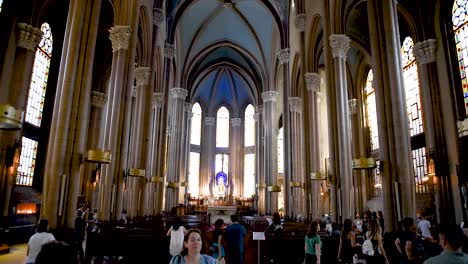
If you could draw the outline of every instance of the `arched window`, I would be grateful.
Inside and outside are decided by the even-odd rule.
[[[0,13],[2,10],[3,4],[3,0],[0,0]]]
[[[254,117],[255,113],[254,107],[250,104],[246,107],[244,121],[244,185],[244,197],[249,197],[255,194],[255,121]]]
[[[227,108],[223,106],[217,111],[216,130],[216,147],[222,147],[226,148],[229,147],[229,112]]]
[[[369,130],[370,142],[371,150],[371,154],[376,160],[378,162],[379,155],[378,154],[379,149],[378,134],[378,130],[376,110],[375,91],[373,85],[373,73],[371,69],[367,75],[366,85],[364,89],[365,111],[366,123]],[[373,176],[373,180],[372,184],[373,188],[373,196],[381,196],[382,185],[381,184],[381,176],[378,167],[372,171]]]
[[[278,174],[283,174],[284,172],[284,165],[283,150],[283,146],[284,134],[283,127],[281,127],[278,132],[277,141],[277,155],[278,159],[277,164],[277,170]]]
[[[44,23],[41,27],[43,35],[36,51],[29,91],[25,115],[25,122],[40,129],[43,112],[48,77],[52,52],[52,46],[53,42],[51,29],[48,23]],[[22,137],[22,147],[20,159],[20,164],[18,168],[16,184],[20,185],[32,186],[38,143],[34,138],[38,132],[25,133],[25,128],[22,133],[29,135]]]
[[[401,49],[403,72],[407,109],[410,131],[413,162],[413,166],[415,175],[416,191],[418,193],[427,193],[431,191],[427,183],[427,175],[426,154],[424,140],[418,140],[418,138],[424,138],[423,117],[421,108],[420,89],[417,64],[413,54],[413,50],[414,42],[410,37],[406,37],[404,41]]]
[[[192,107],[191,132],[190,130],[190,144],[189,171],[188,181],[189,181],[188,191],[191,195],[195,197],[199,195],[199,182],[200,160],[200,155],[201,133],[202,110],[199,104],[195,103]]]
[[[454,2],[452,10],[452,18],[453,26],[455,37],[455,42],[457,50],[458,59],[463,91],[465,110],[466,116],[468,116],[468,83],[466,69],[468,66],[468,5],[468,1],[464,0],[458,0]]]

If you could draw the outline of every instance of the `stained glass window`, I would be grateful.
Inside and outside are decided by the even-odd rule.
[[[428,184],[427,183],[428,178],[427,177],[427,167],[425,151],[425,147],[421,148],[420,148],[412,150],[413,163],[413,167],[415,175],[416,191],[416,193],[430,193],[431,191]]]
[[[251,197],[254,193],[255,195],[255,155],[254,153],[244,154],[244,197]]]
[[[254,117],[255,113],[254,107],[250,104],[246,108],[245,112],[244,125],[244,143],[245,147],[250,147],[244,149],[244,196],[249,197],[255,194],[255,149],[251,147],[255,145],[255,121]]]
[[[189,182],[188,191],[191,195],[197,197],[199,194],[199,178],[200,158],[200,153],[194,152],[190,152],[189,174],[188,179]]]
[[[196,102],[192,107],[191,129],[190,136],[190,143],[196,145],[200,145],[201,139],[201,129],[202,115],[202,111],[200,105]]]
[[[277,152],[278,162],[277,160],[278,166],[278,173],[284,173],[284,168],[283,149],[283,143],[284,135],[283,128],[280,128],[278,133],[277,140],[277,148],[278,154]]]
[[[254,146],[255,144],[255,122],[254,118],[255,112],[254,107],[250,104],[246,107],[245,113],[245,117],[244,121],[245,131],[244,142],[245,146]]]
[[[52,52],[52,42],[53,44],[51,29],[48,23],[43,23],[41,29],[43,35],[36,51],[28,96],[25,121],[35,126],[40,127],[41,125],[42,115],[49,71]]]
[[[455,37],[455,42],[457,51],[457,55],[461,77],[463,93],[465,110],[466,116],[468,116],[468,82],[466,73],[466,69],[468,65],[468,13],[467,15],[468,7],[468,1],[464,0],[458,0],[454,2],[452,10],[452,19]]]
[[[367,75],[366,85],[364,89],[364,94],[366,110],[365,112],[366,118],[366,122],[369,129],[371,150],[373,153],[378,152],[379,147],[378,136],[378,130],[376,110],[375,91],[373,85],[373,73],[371,69]],[[381,175],[378,168],[371,171],[372,179],[373,193],[372,194],[374,197],[381,196],[382,185],[381,184]],[[376,163],[380,161],[376,159]]]
[[[218,113],[217,111],[216,132],[216,147],[229,147],[229,112],[227,108],[223,106],[223,107],[219,108]]]
[[[20,164],[18,168],[16,184],[20,185],[31,186],[32,184],[34,173],[36,157],[37,152],[38,142],[32,139],[26,137],[22,137],[22,147],[20,159]]]

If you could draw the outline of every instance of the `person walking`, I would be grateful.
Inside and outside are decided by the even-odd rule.
[[[226,232],[226,237],[228,252],[227,258],[229,264],[244,264],[244,238],[246,235],[246,231],[245,227],[240,224],[237,215],[231,215],[231,220],[232,224],[227,227]]]
[[[43,245],[47,244],[47,243],[55,240],[55,237],[50,233],[48,233],[48,220],[44,218],[39,220],[36,228],[36,232],[29,240],[28,244],[27,253],[26,264],[32,264],[36,262],[36,258],[39,253],[41,250]]]
[[[172,226],[168,229],[167,236],[170,236],[170,252],[171,256],[174,256],[179,255],[184,248],[184,237],[187,233],[187,231],[182,224],[180,217],[176,217],[174,221]]]
[[[305,260],[305,264],[320,264],[321,251],[321,247],[322,243],[319,235],[317,234],[320,228],[318,221],[314,221],[310,223],[309,228],[304,240],[305,240],[305,254],[306,252]]]

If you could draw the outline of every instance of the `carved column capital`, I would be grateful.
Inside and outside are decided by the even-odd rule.
[[[263,107],[264,106],[260,105],[258,106],[257,107],[255,111],[254,118],[254,119],[256,122],[260,121],[261,116],[263,112]]]
[[[340,34],[333,34],[329,37],[331,49],[332,47],[333,58],[341,58],[345,60],[346,60],[348,49],[349,51],[350,45],[350,39],[348,36]]]
[[[306,85],[308,91],[319,92],[320,90],[321,79],[319,74],[317,73],[311,73],[309,72],[304,74]]]
[[[149,67],[139,67],[135,69],[135,77],[137,86],[139,86],[148,85],[149,81],[150,74],[151,72],[151,68]]]
[[[17,46],[27,49],[27,50],[35,52],[37,46],[41,40],[43,34],[41,30],[25,23],[17,23]]]
[[[242,121],[242,119],[240,118],[231,118],[230,120],[232,127],[239,127],[241,125]]]
[[[114,53],[115,52],[121,50],[127,50],[129,46],[129,42],[132,31],[131,27],[127,25],[116,25],[109,30],[110,34],[109,37],[112,43],[112,48]]]
[[[305,31],[306,25],[307,17],[305,13],[301,13],[303,14],[297,14],[295,18],[294,23],[298,31],[301,32]]]
[[[171,98],[176,99],[180,99],[185,100],[186,96],[188,95],[188,91],[186,89],[180,88],[173,88],[169,90],[171,91],[170,92]]]
[[[355,98],[348,100],[349,114],[352,114],[353,115],[357,113],[357,99]]]
[[[204,119],[205,125],[210,126],[214,126],[216,122],[216,118],[214,117],[205,117]]]
[[[290,52],[289,48],[284,48],[286,49],[282,49],[278,50],[277,55],[278,59],[280,63],[280,64],[284,64],[289,62],[290,56]]]
[[[269,102],[271,101],[276,102],[277,97],[278,93],[277,91],[267,91],[262,93],[262,98],[264,103]]]
[[[290,109],[291,112],[302,113],[302,99],[298,97],[289,97],[288,100],[289,105]]]
[[[421,65],[430,63],[436,61],[436,45],[437,41],[434,39],[430,39],[417,43],[413,46],[413,53],[417,62],[417,63]]]
[[[92,106],[96,107],[97,108],[103,108],[107,102],[108,100],[108,96],[104,93],[99,92],[95,91],[92,91],[91,94],[91,100]]]
[[[153,108],[156,108],[161,107],[164,99],[164,97],[163,93],[153,93],[152,101],[153,103]]]
[[[192,109],[192,104],[191,104],[187,102],[185,102],[184,105],[184,112],[191,113]]]
[[[153,23],[154,25],[159,27],[164,20],[164,15],[162,10],[158,8],[153,8]]]
[[[174,58],[175,54],[175,46],[171,44],[166,42],[164,46],[164,57],[170,59]]]

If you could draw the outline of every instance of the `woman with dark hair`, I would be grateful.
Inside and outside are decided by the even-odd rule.
[[[65,263],[70,264],[76,264],[78,263],[76,255],[73,247],[68,244],[64,242],[58,241],[52,241],[43,245],[41,251],[37,256],[35,264],[61,264]]]
[[[353,261],[353,248],[354,248],[360,245],[355,241],[356,237],[355,234],[352,230],[352,225],[353,227],[352,220],[350,219],[345,219],[340,237],[340,242],[338,252],[338,258],[337,258],[340,262],[340,260],[344,263],[352,263]]]
[[[29,239],[27,251],[27,255],[26,264],[32,263],[36,263],[36,258],[39,253],[40,252],[43,245],[51,241],[55,241],[55,237],[52,234],[47,232],[48,230],[48,220],[43,218],[39,220],[36,229],[36,233]]]
[[[222,242],[223,231],[222,229],[224,224],[224,220],[223,219],[219,219],[215,221],[215,229],[213,233],[213,243],[212,247],[213,251],[213,257],[221,261],[221,259],[225,257],[225,251]]]
[[[371,240],[373,249],[371,254],[370,254],[366,256],[366,260],[368,264],[380,264],[384,263],[389,264],[389,262],[384,249],[382,239],[382,232],[381,227],[378,220],[377,219],[373,219],[369,221],[369,228],[370,234],[368,238],[369,239]]]
[[[312,221],[309,226],[308,231],[305,237],[305,254],[306,252],[305,264],[320,264],[321,248],[322,243],[319,235],[317,234],[319,230],[319,222],[317,221]]]
[[[170,254],[173,256],[179,255],[183,249],[183,245],[184,237],[187,233],[187,231],[182,224],[180,217],[176,217],[173,223],[173,225],[169,229],[166,236],[170,236]]]
[[[216,263],[215,259],[210,256],[200,253],[202,245],[201,232],[197,229],[190,229],[184,239],[184,248],[181,254],[175,256],[171,259],[170,264],[214,264]]]

